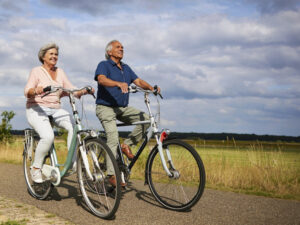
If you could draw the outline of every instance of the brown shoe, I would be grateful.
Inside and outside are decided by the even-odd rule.
[[[125,144],[124,143],[121,147],[122,152],[126,155],[129,160],[132,160],[134,157],[134,155],[133,155],[129,146]]]
[[[112,176],[110,176],[108,180],[110,184],[114,187],[116,187],[116,178],[113,174]],[[124,187],[128,184],[121,182],[121,186]]]

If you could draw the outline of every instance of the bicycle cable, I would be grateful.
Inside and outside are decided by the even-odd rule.
[[[83,122],[85,118],[85,123],[86,127],[89,127],[86,113],[83,106],[84,104],[83,105],[84,101],[84,98],[81,97],[79,101],[80,101],[81,105],[81,116],[80,120]]]
[[[159,127],[160,123],[160,105],[158,97],[156,95],[157,104],[158,104],[157,108],[157,112],[155,116],[156,117],[157,115],[158,118],[157,123],[157,127]]]

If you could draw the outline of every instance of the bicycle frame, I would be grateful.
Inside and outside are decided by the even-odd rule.
[[[41,170],[46,177],[50,177],[54,178],[55,182],[52,183],[56,186],[59,185],[61,178],[65,176],[68,170],[70,169],[75,152],[76,154],[76,149],[79,148],[86,170],[89,179],[93,180],[94,179],[90,171],[88,164],[84,142],[85,138],[89,137],[91,136],[95,137],[96,133],[91,130],[83,130],[76,106],[75,101],[74,92],[81,90],[85,88],[71,90],[60,87],[50,87],[51,90],[46,94],[61,90],[65,91],[65,92],[69,93],[69,98],[74,120],[75,120],[75,124],[73,132],[71,144],[68,150],[67,158],[64,164],[58,164],[57,156],[55,148],[53,143],[49,153],[52,161],[55,165],[54,164],[56,174],[51,172],[54,167],[45,165],[46,167]],[[86,134],[84,138],[81,138],[82,134]],[[59,170],[59,167],[64,167],[63,170]],[[97,160],[95,163],[99,167]]]
[[[167,165],[167,162],[170,163],[173,169],[173,165],[171,157],[171,156],[168,149],[165,149],[165,151],[167,156],[167,160],[168,161],[166,161],[163,151],[162,145],[164,138],[161,136],[165,135],[169,135],[171,133],[168,129],[161,132],[158,131],[158,126],[154,116],[151,110],[150,103],[149,94],[154,92],[135,87],[133,90],[131,86],[131,88],[129,88],[129,92],[134,93],[138,91],[143,92],[144,92],[144,101],[146,105],[149,115],[150,119],[145,121],[141,121],[129,124],[123,123],[118,123],[117,125],[118,127],[123,126],[130,126],[144,124],[150,124],[149,130],[145,134],[144,140],[137,151],[137,152],[127,167],[130,171],[139,157],[140,155],[143,151],[148,142],[154,134],[155,139],[157,144],[159,153],[163,167],[165,171],[169,177],[173,177],[174,175],[169,169]],[[120,144],[118,150],[118,151],[122,164],[125,165],[124,159],[122,154]],[[159,102],[157,97],[158,106],[158,110],[157,114],[159,114]]]

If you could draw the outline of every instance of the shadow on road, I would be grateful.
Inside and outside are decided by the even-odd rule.
[[[142,190],[138,190],[135,186],[133,186],[132,182],[128,182],[128,184],[126,188],[123,192],[123,195],[130,192],[134,192],[136,197],[140,200],[141,200],[149,204],[160,208],[165,208],[159,204],[153,196],[152,194]]]

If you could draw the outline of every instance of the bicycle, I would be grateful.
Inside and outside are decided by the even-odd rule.
[[[77,154],[77,178],[80,188],[80,190],[86,204],[93,214],[101,218],[107,219],[113,217],[119,206],[121,195],[120,173],[115,159],[112,153],[104,141],[97,137],[97,133],[92,130],[84,130],[76,108],[74,92],[86,89],[91,94],[95,97],[91,91],[93,89],[89,86],[78,89],[69,90],[61,87],[49,86],[44,89],[44,93],[43,97],[51,93],[58,91],[62,91],[68,93],[73,116],[75,123],[71,145],[64,163],[59,165],[56,152],[54,142],[48,154],[45,158],[42,170],[42,175],[45,181],[40,184],[36,183],[31,180],[30,169],[33,163],[36,145],[39,137],[32,129],[25,129],[25,136],[23,158],[23,165],[25,180],[29,194],[35,198],[42,200],[46,199],[50,194],[54,186],[58,186],[64,176],[68,175],[67,173],[72,166],[74,154]],[[114,172],[116,179],[116,188],[109,183],[107,174],[105,173],[106,161],[108,158],[112,161]]]
[[[149,115],[150,120],[136,122],[131,124],[121,123],[117,123],[117,127],[124,126],[129,126],[141,124],[150,124],[150,128],[145,133],[142,141],[134,157],[130,162],[124,158],[121,150],[120,139],[118,145],[116,158],[121,174],[122,183],[128,183],[132,169],[141,154],[153,135],[156,143],[148,156],[145,169],[145,184],[149,186],[151,192],[158,202],[168,209],[178,211],[187,211],[198,202],[202,195],[205,187],[205,169],[202,161],[196,150],[189,144],[181,140],[168,138],[171,130],[163,129],[161,133],[158,130],[160,111],[160,106],[158,96],[162,97],[158,90],[156,85],[154,91],[147,90],[134,86],[129,86],[129,93],[144,92],[144,99]],[[149,94],[153,94],[156,98],[157,102],[157,111],[155,117],[151,112]],[[98,134],[104,136],[105,134]]]

